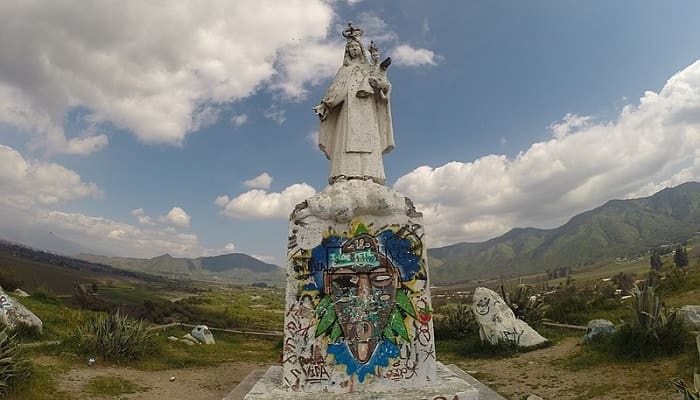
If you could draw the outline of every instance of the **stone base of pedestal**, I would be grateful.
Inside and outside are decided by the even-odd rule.
[[[488,397],[480,396],[479,383],[454,365],[446,366],[438,362],[437,367],[438,382],[420,388],[402,389],[395,389],[383,391],[342,393],[333,393],[323,392],[313,393],[285,391],[282,387],[282,379],[283,369],[279,366],[270,367],[250,388],[252,381],[247,378],[223,400],[309,400],[379,400],[383,399],[398,400],[502,400],[501,396],[493,397],[495,393],[487,389]],[[244,393],[249,388],[248,392]]]

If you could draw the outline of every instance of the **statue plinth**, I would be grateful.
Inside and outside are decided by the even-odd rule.
[[[290,218],[289,232],[286,300],[283,385],[288,391],[337,393],[400,387],[419,387],[435,383],[437,378],[432,313],[422,218],[407,199],[397,192],[368,180],[350,180],[336,183],[297,206]]]

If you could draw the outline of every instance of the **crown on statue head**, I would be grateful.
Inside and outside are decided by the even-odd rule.
[[[345,29],[342,33],[343,37],[345,37],[347,41],[354,40],[359,41],[360,38],[363,34],[363,30],[355,26],[354,26],[353,22],[348,22],[348,28]]]

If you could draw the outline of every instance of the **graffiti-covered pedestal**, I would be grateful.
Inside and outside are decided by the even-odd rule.
[[[290,219],[286,301],[283,386],[294,391],[351,392],[361,386],[368,388],[378,386],[422,386],[435,381],[436,375],[431,306],[421,216],[401,194],[371,181],[351,180],[336,183],[296,207]]]
[[[477,399],[476,390],[467,384],[450,378],[450,373],[436,361],[426,250],[422,228],[422,217],[407,198],[397,192],[368,180],[351,180],[337,182],[297,206],[290,217],[283,365],[278,390],[284,391],[288,399],[295,394],[332,393],[372,394],[372,398],[390,398],[389,393],[399,391],[404,394],[393,398]],[[254,389],[245,399],[270,398],[270,391],[266,389],[256,397]]]

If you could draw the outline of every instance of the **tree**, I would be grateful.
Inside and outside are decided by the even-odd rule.
[[[653,249],[651,253],[650,260],[650,265],[652,270],[656,271],[660,271],[662,267],[662,262],[661,257],[659,253],[656,249]]]
[[[688,261],[688,256],[687,252],[685,248],[679,245],[676,249],[674,253],[674,262],[677,267],[680,268],[688,266],[689,262]]]

